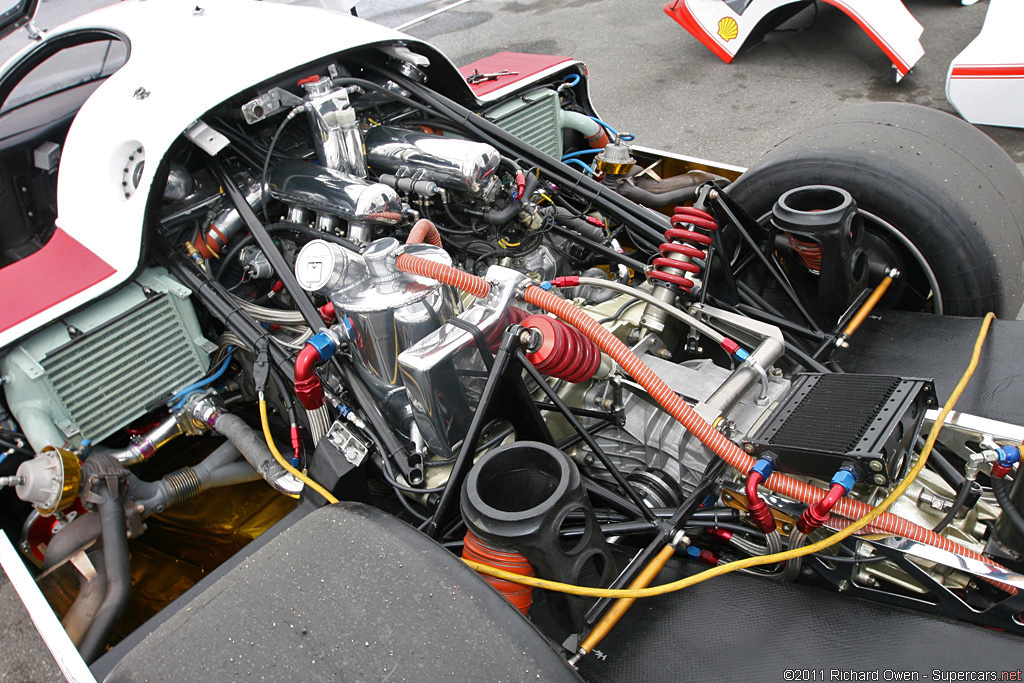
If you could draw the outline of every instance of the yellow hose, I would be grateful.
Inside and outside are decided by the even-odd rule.
[[[522,584],[568,594],[599,598],[637,598],[657,596],[681,590],[715,577],[746,568],[788,561],[824,550],[867,526],[901,496],[924,468],[944,422],[967,385],[977,366],[981,351],[991,323],[995,315],[989,312],[984,319],[976,340],[969,365],[933,425],[919,459],[907,476],[889,495],[884,501],[856,522],[818,542],[795,549],[768,555],[752,557],[717,566],[695,575],[673,582],[654,587],[633,589],[607,589],[583,587],[514,574],[469,560],[463,560],[468,566],[481,573]]]
[[[338,499],[323,487],[295,468],[285,459],[276,446],[270,431],[266,402],[261,392],[259,400],[259,407],[262,429],[267,444],[275,459],[284,469],[323,497],[331,504],[338,503]]]

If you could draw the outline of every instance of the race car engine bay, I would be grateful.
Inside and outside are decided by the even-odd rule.
[[[354,500],[386,511],[472,563],[584,589],[582,594],[543,592],[501,577],[486,579],[574,660],[594,650],[611,602],[585,589],[646,587],[669,558],[713,566],[803,549],[862,519],[904,482],[904,493],[862,531],[808,554],[742,569],[766,580],[804,583],[1024,634],[1019,592],[1024,545],[1018,428],[996,422],[942,433],[934,447],[924,442],[947,392],[926,378],[843,372],[841,354],[875,306],[927,310],[935,303],[923,274],[869,228],[850,191],[812,183],[778,195],[768,215],[749,215],[730,194],[735,172],[654,154],[592,114],[581,65],[570,61],[508,99],[473,103],[424,55],[400,43],[363,49],[286,74],[229,98],[186,129],[164,161],[132,156],[125,164],[123,191],[130,196],[145,164],[161,164],[149,204],[145,263],[129,284],[17,342],[0,359],[4,396],[0,425],[12,472],[0,480],[25,558],[41,571],[40,583],[87,662],[95,659],[293,509]]]

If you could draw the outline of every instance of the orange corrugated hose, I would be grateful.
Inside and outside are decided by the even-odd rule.
[[[425,242],[435,246],[442,247],[442,242],[439,231],[434,223],[426,219],[420,219],[414,225],[406,241],[406,244],[417,244]]]

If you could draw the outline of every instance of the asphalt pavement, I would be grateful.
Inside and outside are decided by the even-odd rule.
[[[741,166],[752,166],[774,143],[807,127],[809,123],[831,110],[854,103],[884,101],[910,102],[953,112],[943,93],[948,63],[979,33],[987,7],[986,1],[965,8],[948,0],[906,0],[906,4],[924,27],[925,56],[901,83],[893,84],[889,60],[849,17],[825,3],[794,18],[781,30],[726,64],[662,12],[663,0],[472,0],[408,28],[408,34],[433,42],[457,64],[464,64],[501,50],[567,55],[583,59],[590,70],[592,99],[603,118],[620,130],[635,133],[636,143]],[[60,676],[4,575],[0,571],[0,682],[60,681]],[[415,0],[360,0],[360,15],[394,27],[457,1],[420,2]],[[39,26],[52,26],[66,16],[106,3],[95,0],[41,3]],[[1024,169],[1024,130],[984,127],[984,131],[1004,147],[1020,168]],[[9,37],[6,42],[23,40],[23,34]]]

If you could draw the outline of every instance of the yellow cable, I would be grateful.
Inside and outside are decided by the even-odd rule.
[[[338,499],[320,485],[288,463],[276,446],[270,431],[266,402],[260,393],[259,407],[262,429],[267,444],[274,457],[283,468],[302,482],[325,498],[330,504],[339,503]]]
[[[479,572],[505,580],[563,593],[598,598],[638,598],[656,596],[684,589],[712,578],[746,568],[786,561],[824,550],[867,526],[900,497],[924,468],[944,422],[962,393],[975,370],[991,322],[996,316],[989,312],[985,317],[976,340],[969,365],[933,425],[919,459],[908,475],[889,495],[884,501],[866,515],[844,529],[818,542],[795,549],[768,555],[752,557],[717,566],[695,575],[663,585],[639,589],[607,589],[583,587],[514,574],[469,560],[462,560],[469,566]]]

